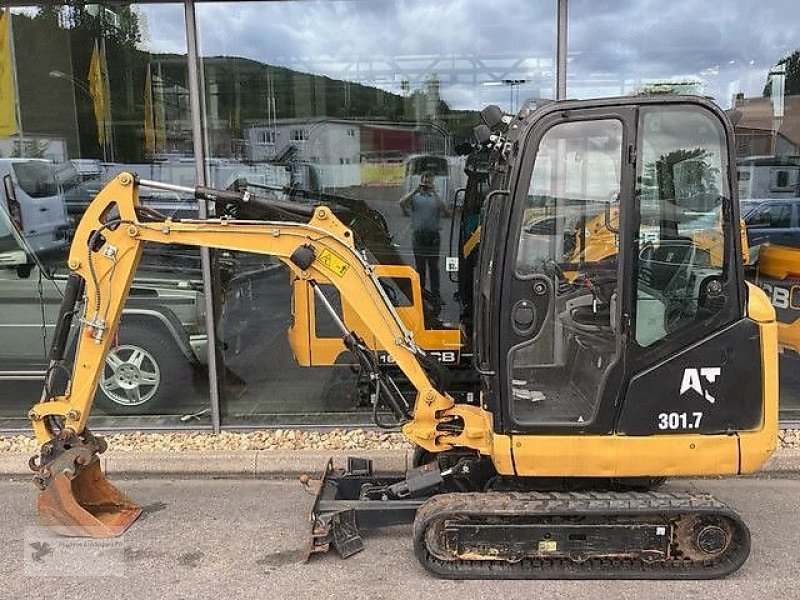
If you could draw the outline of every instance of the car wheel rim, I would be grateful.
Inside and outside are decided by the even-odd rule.
[[[104,372],[100,384],[102,390],[110,400],[117,404],[125,406],[139,406],[149,401],[156,393],[160,384],[160,369],[153,355],[141,347],[133,345],[120,345],[110,351],[105,360]]]

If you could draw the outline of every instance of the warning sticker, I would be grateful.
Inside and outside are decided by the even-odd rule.
[[[538,544],[538,548],[539,552],[544,553],[551,553],[557,551],[557,542],[553,540],[541,540]]]
[[[328,249],[324,249],[319,255],[317,259],[319,263],[320,263],[339,277],[343,277],[350,265],[343,259]]]

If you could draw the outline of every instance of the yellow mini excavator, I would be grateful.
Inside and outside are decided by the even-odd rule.
[[[413,521],[414,552],[425,569],[446,578],[714,578],[736,571],[750,554],[749,530],[733,510],[707,494],[653,491],[665,477],[747,474],[758,469],[773,452],[777,437],[777,333],[774,311],[763,291],[744,282],[731,127],[722,111],[703,98],[657,97],[555,102],[505,119],[506,127],[488,138],[487,194],[481,210],[481,241],[474,272],[473,336],[474,368],[481,384],[478,403],[456,401],[445,389],[437,362],[429,358],[394,306],[352,232],[325,206],[309,207],[235,191],[179,187],[120,174],[92,202],[77,228],[69,258],[70,276],[51,351],[45,392],[28,413],[41,449],[30,462],[38,489],[39,521],[66,535],[111,536],[121,534],[138,516],[141,508],[104,479],[97,460],[106,443],[86,429],[93,398],[145,242],[183,244],[271,254],[286,264],[295,278],[306,283],[340,329],[344,343],[368,376],[375,404],[398,420],[403,433],[420,449],[405,476],[376,477],[368,460],[352,458],[343,472],[329,464],[319,483],[308,554],[335,548],[343,557],[362,550],[361,529]],[[193,193],[196,199],[262,207],[282,216],[275,220],[172,220],[138,203],[138,190],[147,187]],[[413,402],[407,401],[376,354],[381,348],[417,391]],[[72,318],[77,314],[81,323],[72,370],[64,361]],[[347,308],[341,316],[326,296],[325,286],[335,286]],[[57,372],[72,373],[65,394],[52,393]],[[603,246],[617,252],[586,253],[593,235],[603,235]],[[346,315],[357,312],[358,332]],[[586,224],[603,220],[602,232]]]

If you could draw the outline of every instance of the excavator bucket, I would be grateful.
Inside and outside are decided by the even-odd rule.
[[[107,481],[101,470],[99,459],[94,455],[88,464],[53,474],[47,486],[40,492],[37,503],[37,514],[39,522],[53,531],[63,536],[102,538],[116,537],[124,533],[142,512],[140,507]]]

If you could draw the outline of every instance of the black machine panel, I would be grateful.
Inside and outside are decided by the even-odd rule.
[[[744,360],[760,364],[760,347],[756,325],[743,319],[745,296],[741,265],[733,258],[741,255],[732,130],[720,109],[704,99],[686,97],[669,99],[621,98],[595,103],[568,101],[517,118],[520,122],[495,144],[504,175],[502,188],[493,184],[482,214],[483,237],[476,280],[476,366],[483,380],[483,407],[493,412],[495,431],[503,433],[624,433],[632,435],[694,431],[706,433],[757,428],[761,421],[761,375],[745,382],[733,369]]]
[[[642,435],[680,433],[719,433],[755,429],[762,421],[762,376],[760,370],[755,375],[752,369],[744,369],[744,365],[761,364],[761,351],[758,324],[748,319],[743,319],[730,326],[671,356],[666,360],[634,376],[627,389],[618,422],[617,432],[629,435]]]
[[[630,231],[620,235],[631,201],[633,171],[628,149],[634,144],[635,110],[628,105],[593,109],[576,108],[547,115],[536,121],[525,139],[523,154],[517,159],[518,175],[513,203],[507,206],[508,233],[505,237],[505,257],[501,279],[499,341],[502,397],[507,398],[501,420],[509,430],[531,432],[611,432],[616,388],[606,394],[606,381],[619,382],[622,348],[620,332],[620,294],[615,291],[620,265],[617,255]]]

